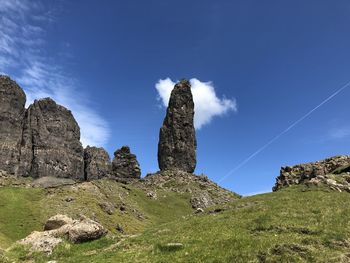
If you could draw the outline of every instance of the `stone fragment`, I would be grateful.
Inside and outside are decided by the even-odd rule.
[[[158,160],[160,171],[176,169],[191,173],[194,172],[196,165],[196,140],[194,124],[194,104],[189,81],[183,80],[177,83],[171,93],[166,115],[162,126],[160,130],[158,149]]]

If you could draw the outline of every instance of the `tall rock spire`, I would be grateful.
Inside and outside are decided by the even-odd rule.
[[[178,83],[177,83],[172,91],[165,119],[161,128],[160,131],[158,147],[158,161],[160,170],[171,170],[175,169],[193,173],[196,166],[196,139],[194,125],[193,121],[194,117],[194,104],[189,81],[186,80],[182,80]]]

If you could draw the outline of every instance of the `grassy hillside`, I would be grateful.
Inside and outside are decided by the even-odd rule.
[[[137,224],[130,222],[135,233],[140,225],[140,232],[136,235],[113,235],[93,242],[77,245],[64,243],[49,256],[35,253],[29,253],[22,248],[17,246],[4,253],[10,262],[19,262],[23,261],[46,262],[51,259],[60,262],[350,262],[350,256],[350,197],[349,193],[342,193],[323,188],[308,188],[304,186],[295,186],[277,192],[238,199],[227,204],[208,208],[204,213],[195,214],[175,195],[164,201],[164,206],[153,206],[143,203],[145,199],[135,189],[135,204],[150,218]],[[4,236],[9,240],[16,240],[18,234]],[[34,220],[30,220],[34,229],[39,224]],[[41,195],[40,191],[34,189],[33,196]],[[1,229],[7,228],[1,219]],[[169,245],[169,243],[181,243],[182,245]],[[0,209],[5,209],[1,204]]]

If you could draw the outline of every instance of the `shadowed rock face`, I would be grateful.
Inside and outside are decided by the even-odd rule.
[[[22,135],[22,129],[23,119],[25,112],[25,108],[26,96],[22,89],[13,81],[8,77],[4,76],[0,76],[0,170],[4,170],[10,174],[18,174],[20,151],[20,146]]]
[[[85,180],[92,180],[110,177],[112,167],[111,163],[110,158],[107,152],[102,148],[93,147],[88,146],[84,149],[84,153],[85,175]]]
[[[191,173],[194,172],[196,165],[196,139],[194,125],[193,121],[194,117],[194,104],[190,84],[187,80],[183,80],[176,84],[171,94],[167,111],[163,124],[160,130],[158,149],[158,161],[160,170],[179,170]]]
[[[84,155],[83,148],[80,142],[80,129],[71,112],[64,107],[56,104],[52,99],[48,98],[40,100],[36,100],[28,109],[25,116],[22,145],[21,158],[21,170],[23,175],[30,175],[36,178],[38,177],[49,176],[65,178],[84,179],[84,162],[83,157]]]
[[[130,152],[130,148],[127,146],[123,146],[121,149],[117,150],[114,154],[114,158],[112,164],[112,172],[113,176],[117,179],[140,179],[141,175],[141,172],[140,167],[135,155]]]

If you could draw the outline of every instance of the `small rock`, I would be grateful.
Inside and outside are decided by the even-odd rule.
[[[123,234],[124,234],[124,230],[123,227],[119,224],[117,224],[116,229],[117,231]]]
[[[326,182],[328,185],[336,185],[337,183],[335,180],[331,179],[327,179]]]
[[[102,202],[104,203],[100,203],[99,205],[103,211],[110,215],[114,214],[115,210],[115,208],[111,203],[107,202]]]
[[[147,196],[148,197],[152,199],[157,200],[157,196],[156,192],[151,191],[146,194]]]
[[[183,244],[181,243],[167,243],[164,247],[169,250],[178,250],[183,248]]]
[[[196,213],[202,213],[205,211],[201,208],[199,207],[196,209]]]
[[[67,202],[71,202],[75,200],[73,197],[68,197],[64,200]]]

